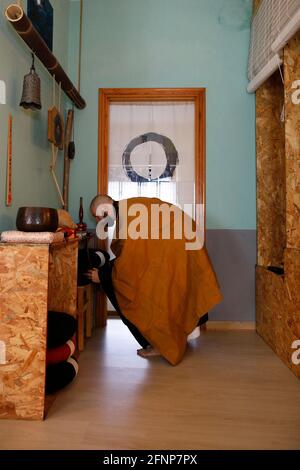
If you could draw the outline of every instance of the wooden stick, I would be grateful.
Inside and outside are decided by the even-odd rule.
[[[7,165],[6,186],[6,206],[11,206],[12,200],[12,128],[13,120],[12,115],[9,115],[8,120],[8,131],[7,152]]]
[[[55,169],[57,161],[58,153],[58,147],[55,146],[54,151],[54,159],[53,168]]]
[[[54,107],[56,103],[55,102],[55,85],[56,87],[55,82],[55,74],[53,74],[52,84],[53,88],[53,98],[52,96],[53,100],[53,105]]]
[[[51,174],[53,178],[61,203],[62,207],[64,207],[64,201],[63,196],[60,189],[56,176],[55,171],[56,164],[57,162],[58,148],[52,143],[51,147],[52,149],[52,158],[50,168]]]
[[[60,189],[59,186],[55,173],[54,169],[51,165],[51,172],[55,185],[57,189],[58,194],[61,202],[62,206],[64,206],[64,202],[62,194]]]
[[[59,86],[58,97],[58,109],[60,113],[61,111],[61,82],[59,82]]]
[[[64,205],[63,208],[68,211],[69,191],[69,186],[70,166],[70,160],[68,154],[68,149],[70,141],[71,141],[72,131],[74,123],[74,110],[68,110],[66,128],[65,132],[64,153],[64,161],[63,192]]]

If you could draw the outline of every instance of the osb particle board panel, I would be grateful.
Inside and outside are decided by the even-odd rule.
[[[300,80],[300,30],[290,41],[284,50],[284,68],[286,96],[285,101],[286,123],[286,175],[287,203],[286,216],[287,246],[293,248],[300,248],[300,104],[294,104],[292,101],[292,93],[296,91],[292,86],[294,81]]]
[[[46,330],[47,309],[48,271],[48,245],[40,245],[9,244],[0,246],[0,342],[1,351],[0,362],[0,418],[43,419],[44,414]]]
[[[286,364],[292,370],[296,376],[300,378],[300,366],[292,363],[292,356],[293,353],[292,344],[295,340],[300,339],[298,327],[300,321],[299,296],[300,251],[292,250],[287,250],[285,254],[286,266],[285,264],[286,273],[283,277],[273,273],[262,267],[256,267],[256,315],[257,331],[276,353]]]
[[[78,240],[73,240],[66,243],[54,245],[56,244],[50,245],[49,281],[49,289],[48,304],[49,310],[67,313],[76,317],[77,303],[77,273],[78,251]]]
[[[288,321],[291,328],[295,336],[300,339],[300,250],[290,249],[285,249],[285,266],[286,270],[285,281],[287,293],[287,299],[289,303],[289,316]]]
[[[258,252],[258,265],[264,266],[273,265],[280,266],[283,262],[283,256],[286,243],[286,229],[285,214],[286,210],[285,199],[285,144],[284,123],[281,122],[280,117],[284,102],[284,90],[280,75],[277,71],[256,92],[256,145],[257,167],[257,230]]]

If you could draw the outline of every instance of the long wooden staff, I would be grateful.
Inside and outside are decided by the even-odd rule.
[[[11,206],[12,202],[12,128],[13,120],[12,115],[9,115],[8,120],[8,130],[7,151],[7,164],[6,185],[6,206]]]
[[[68,151],[70,140],[71,142],[72,131],[74,123],[74,110],[68,110],[67,120],[66,127],[65,135],[64,152],[64,159],[63,192],[63,197],[64,203],[63,208],[68,211],[69,199],[69,189],[70,167],[70,160]]]
[[[51,146],[52,150],[52,158],[50,168],[51,174],[58,193],[61,203],[62,207],[64,207],[64,201],[62,193],[59,186],[55,172],[56,165],[57,161],[58,153],[59,148],[52,142]],[[61,97],[61,82],[59,85],[58,106],[58,110],[60,113]],[[53,104],[55,107],[55,76],[53,76]]]

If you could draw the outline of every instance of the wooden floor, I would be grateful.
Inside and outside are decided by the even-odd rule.
[[[110,320],[107,330],[98,330],[88,342],[85,350],[80,357],[80,368],[77,380],[60,394],[51,409],[47,419],[43,422],[0,421],[0,449],[7,449],[178,449],[300,449],[300,383],[286,367],[254,332],[207,331],[201,333],[201,337],[190,343],[189,349],[182,363],[174,368],[161,358],[143,359],[136,356],[136,344],[120,320]]]

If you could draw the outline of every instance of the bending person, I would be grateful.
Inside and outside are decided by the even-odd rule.
[[[133,198],[117,202],[106,195],[97,195],[92,201],[90,207],[92,215],[97,219],[97,235],[104,239],[108,227],[116,223],[111,249],[117,258],[111,262],[107,260],[98,270],[91,270],[86,274],[95,282],[99,282],[124,322],[143,348],[137,353],[144,357],[161,354],[173,365],[179,363],[185,352],[188,336],[197,326],[207,319],[207,312],[222,300],[217,280],[205,247],[198,243],[190,237],[191,227],[196,234],[196,224],[179,208],[156,198]],[[184,224],[190,227],[187,236]],[[181,223],[181,236],[178,235]]]

